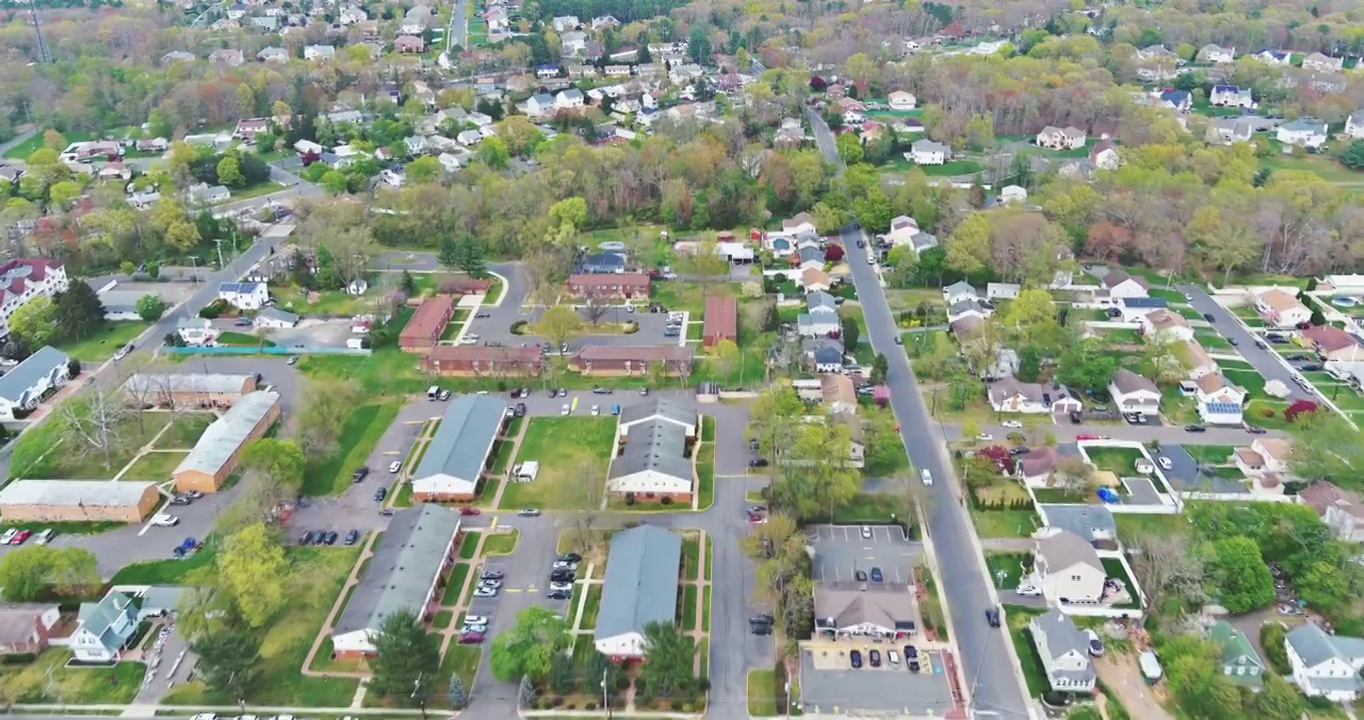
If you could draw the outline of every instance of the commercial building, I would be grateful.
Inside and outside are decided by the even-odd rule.
[[[615,661],[638,660],[645,656],[644,633],[646,626],[655,622],[672,624],[675,620],[681,558],[682,536],[648,524],[618,532],[611,540],[598,619],[594,633],[594,644],[597,650]]]
[[[424,352],[436,347],[441,336],[454,313],[455,301],[454,296],[440,295],[423,301],[401,332],[399,338],[399,346],[403,351],[414,352]]]
[[[734,343],[738,342],[737,329],[737,300],[732,297],[713,296],[706,299],[703,332],[703,346],[709,349],[722,340],[728,340]]]
[[[459,534],[460,516],[453,511],[433,504],[422,505],[396,511],[374,550],[332,631],[333,651],[337,659],[353,659],[373,655],[375,650],[370,637],[381,628],[385,619],[398,611],[407,610],[424,619],[430,612],[456,558],[456,540]]]
[[[229,407],[243,396],[255,391],[257,387],[255,375],[213,374],[194,373],[184,374],[160,373],[139,373],[130,377],[124,384],[123,389],[130,403],[145,406],[189,408]]]
[[[531,346],[516,346],[441,345],[432,349],[422,361],[423,369],[430,374],[446,376],[497,377],[532,377],[540,375],[544,367],[544,357],[539,348]]]
[[[172,473],[177,491],[195,490],[208,493],[216,492],[236,466],[242,447],[248,442],[262,436],[280,415],[279,395],[273,392],[255,391],[244,396],[222,416],[209,425],[190,453]]]
[[[50,346],[45,346],[0,377],[0,420],[13,420],[20,419],[37,406],[45,394],[62,386],[69,377],[70,357]]]
[[[813,595],[816,630],[833,635],[854,635],[894,637],[915,632],[918,613],[912,590],[904,585],[882,584],[875,586],[854,582],[820,582],[815,585]]]
[[[465,501],[474,499],[484,470],[489,462],[493,446],[503,429],[507,416],[505,402],[494,395],[462,395],[450,403],[435,435],[429,442],[411,478],[413,500],[423,501]]]
[[[16,480],[0,490],[0,517],[6,522],[114,522],[137,523],[149,516],[163,499],[154,482],[34,479],[30,480]]]

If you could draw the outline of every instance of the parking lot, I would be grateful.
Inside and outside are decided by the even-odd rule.
[[[860,711],[881,713],[888,716],[941,717],[954,707],[946,667],[939,651],[919,651],[923,669],[916,673],[908,670],[905,661],[893,666],[884,661],[880,668],[872,668],[867,660],[871,649],[878,649],[883,655],[891,648],[902,652],[903,640],[894,645],[872,643],[868,641],[811,642],[804,645],[801,652],[800,685],[805,714],[836,714],[849,708],[856,708]],[[863,654],[863,666],[859,669],[851,669],[848,652],[855,649]]]
[[[594,334],[591,319],[584,311],[580,310],[584,322],[583,333],[568,342],[570,351],[589,345],[649,346],[685,343],[685,329],[677,332],[675,337],[668,337],[668,315],[664,313],[648,313],[646,307],[636,306],[636,311],[631,313],[622,305],[612,305],[597,320],[598,326],[634,322],[638,324],[638,331],[628,334]],[[512,347],[530,343],[543,343],[544,339],[532,334],[515,335],[511,331],[511,326],[518,321],[534,324],[542,312],[543,308],[523,309],[508,302],[499,310],[484,308],[471,318],[464,333],[476,335],[479,343],[501,343]]]
[[[847,582],[856,580],[857,572],[869,572],[873,568],[879,568],[887,584],[910,585],[912,580],[912,569],[919,561],[923,547],[906,539],[900,527],[879,525],[867,526],[872,538],[864,538],[860,526],[819,525],[806,528],[806,536],[814,550],[812,577],[816,582]]]

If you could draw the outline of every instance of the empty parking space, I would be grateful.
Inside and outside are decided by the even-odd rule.
[[[869,651],[877,648],[883,655],[893,646],[886,644],[860,644],[844,642],[836,644],[813,644],[801,651],[801,697],[806,714],[838,713],[854,707],[860,712],[884,713],[889,716],[942,717],[953,707],[948,675],[940,653],[920,651],[923,669],[916,673],[908,670],[903,658],[897,667],[883,661],[881,668],[872,668],[869,664]],[[863,667],[852,670],[848,653],[855,649],[862,653]]]
[[[874,567],[880,570],[886,584],[909,585],[912,579],[912,569],[919,561],[921,546],[908,540],[899,526],[866,526],[869,537],[865,537],[861,526],[825,526],[807,528],[807,539],[814,550],[813,579],[818,582],[847,582],[862,579],[858,573],[869,574]]]

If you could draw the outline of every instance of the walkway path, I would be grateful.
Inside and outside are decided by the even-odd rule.
[[[706,658],[702,658],[701,647],[701,640],[707,637],[708,633],[703,628],[707,617],[705,601],[706,595],[706,590],[710,585],[710,581],[706,577],[708,567],[707,560],[707,549],[710,536],[704,531],[700,531],[698,545],[697,578],[694,584],[697,588],[696,599],[696,624],[691,634],[695,641],[694,676],[701,676],[703,660],[708,661],[709,652],[707,648]]]
[[[359,671],[313,671],[311,667],[324,642],[330,635],[348,597],[351,589],[358,584],[360,572],[365,563],[373,554],[373,547],[379,535],[379,532],[370,532],[367,537],[361,553],[345,582],[304,661],[301,670],[303,675],[313,677],[348,677],[363,678],[368,677],[368,673]]]
[[[453,614],[446,628],[441,630],[441,641],[440,652],[443,659],[453,640],[457,640],[462,623],[458,621],[467,608],[465,600],[469,595],[471,586],[477,582],[481,562],[484,552],[484,546],[488,538],[492,533],[490,529],[478,533],[478,538],[472,559],[459,561],[469,563],[469,570],[466,574],[454,605],[443,605],[441,609],[448,610]]]

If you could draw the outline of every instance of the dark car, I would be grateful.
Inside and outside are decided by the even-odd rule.
[[[992,609],[987,609],[985,614],[987,621],[992,628],[999,628],[1001,624],[1000,613],[997,608],[990,608]]]
[[[1009,450],[1010,456],[1018,456],[1027,454],[1031,452],[1031,448],[1020,446],[1014,447]]]
[[[339,536],[337,532],[333,531],[326,534],[325,544],[329,545],[334,545],[337,541]]]
[[[576,581],[576,577],[574,573],[568,572],[570,573],[564,574],[550,575],[550,582],[557,582],[572,583]]]
[[[514,413],[516,417],[522,417],[526,415],[527,411],[527,406],[523,403],[518,403],[515,408]]]
[[[1206,427],[1200,424],[1189,424],[1184,427],[1185,431],[1190,432],[1206,432]]]
[[[918,653],[917,648],[913,645],[905,645],[903,649],[905,658],[908,660],[918,660]]]
[[[879,650],[873,649],[869,651],[869,660],[872,667],[881,667],[881,655]]]
[[[582,556],[576,552],[562,553],[558,556],[558,560],[568,562],[578,563],[582,561]]]
[[[768,466],[769,462],[763,458],[753,458],[748,462],[748,466],[756,468]]]
[[[1246,432],[1253,434],[1263,434],[1266,432],[1264,428],[1256,426],[1247,425],[1245,428]]]
[[[387,495],[387,488],[381,487],[375,493],[374,498],[376,502],[383,502]]]
[[[1238,346],[1239,344],[1238,340],[1234,338],[1228,337],[1226,339],[1229,344],[1233,346]]]
[[[299,540],[299,545],[308,545],[312,544],[314,533],[313,531],[305,531],[302,535]]]
[[[894,337],[894,340],[895,344],[899,345],[903,345],[903,337],[898,335]]]
[[[359,531],[353,529],[347,533],[344,541],[346,546],[354,545],[358,540],[360,536]]]
[[[750,624],[752,634],[759,636],[767,636],[772,634],[774,628],[769,624]]]
[[[862,570],[855,570],[854,575],[856,581],[861,582],[866,582],[868,579],[867,573]]]
[[[849,654],[851,666],[852,668],[857,669],[862,667],[862,657],[860,651],[856,650],[852,650]]]
[[[480,580],[499,580],[504,579],[505,573],[499,570],[485,570],[480,573]]]
[[[1211,323],[1215,322],[1214,316],[1210,313],[1203,313],[1203,317],[1207,322]]]
[[[920,672],[921,668],[920,662],[917,660],[911,660],[907,662],[907,666],[908,670],[915,673]]]
[[[548,594],[547,597],[554,600],[567,600],[571,598],[571,593],[564,591],[555,591]]]
[[[613,392],[612,388],[602,387],[597,387],[592,390],[593,394],[612,394]]]
[[[314,532],[313,545],[320,545],[325,544],[328,535],[327,531],[318,530]]]
[[[558,396],[558,390],[556,389],[550,389],[547,394],[550,398],[554,398]]]
[[[772,624],[774,621],[774,617],[770,614],[763,613],[750,617],[749,621],[752,624]]]
[[[883,582],[884,578],[881,569],[878,567],[872,567],[870,573],[870,577],[871,581],[876,582]]]
[[[367,466],[362,466],[353,471],[352,478],[353,482],[361,482],[366,478],[370,471]]]

